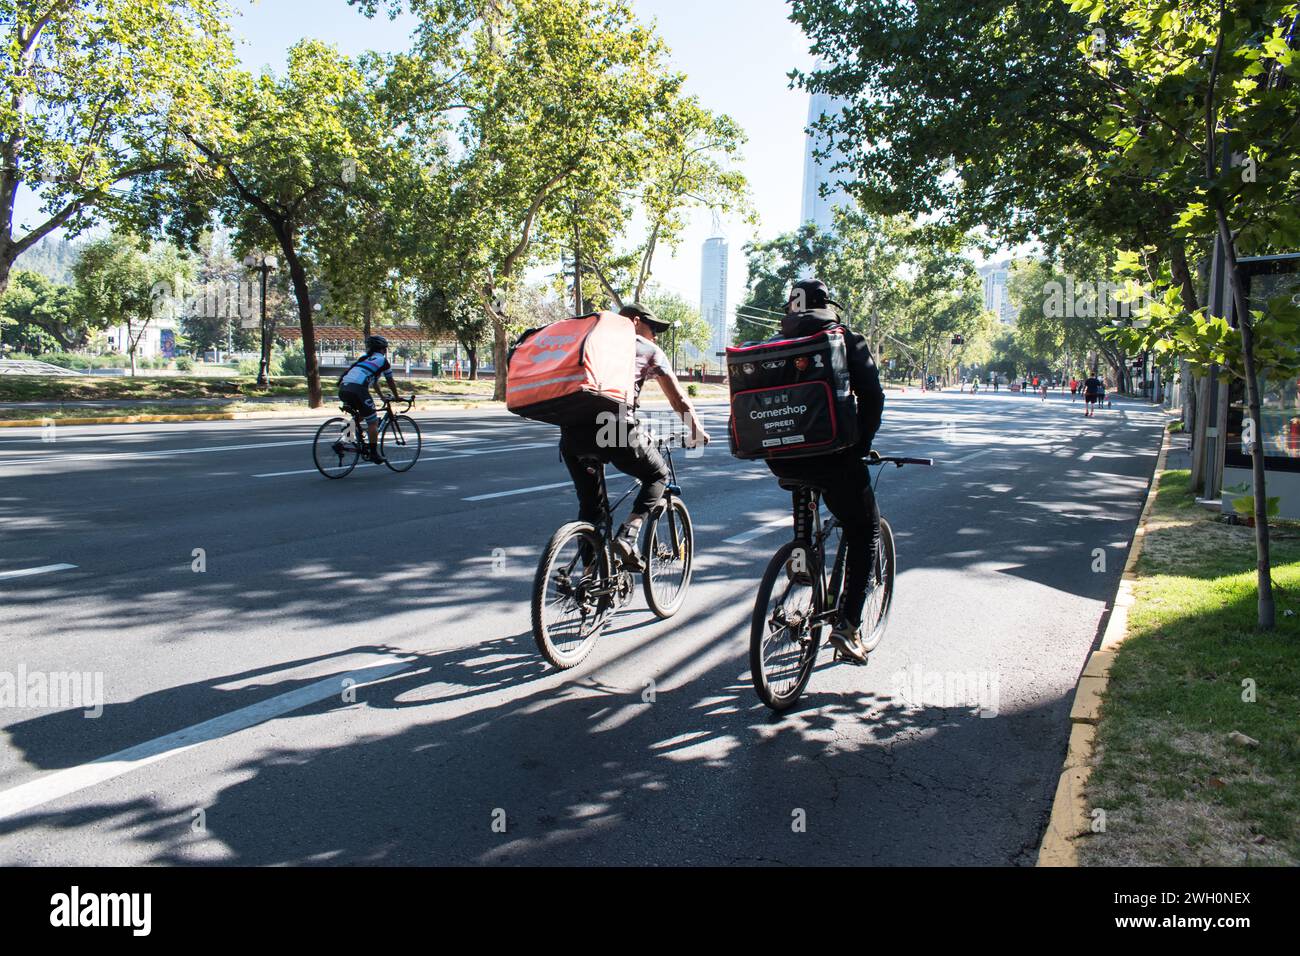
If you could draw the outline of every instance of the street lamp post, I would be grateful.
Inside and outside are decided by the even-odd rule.
[[[247,268],[260,274],[261,306],[260,310],[261,332],[261,352],[257,382],[257,386],[264,387],[269,384],[270,340],[270,331],[267,324],[267,286],[269,273],[278,269],[278,262],[275,256],[250,254],[242,261]]]

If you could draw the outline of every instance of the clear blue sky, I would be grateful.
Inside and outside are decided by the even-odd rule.
[[[807,96],[788,87],[787,71],[809,63],[804,36],[787,18],[787,0],[632,0],[641,19],[656,22],[672,52],[672,64],[688,76],[688,87],[708,108],[729,114],[746,130],[749,138],[740,167],[748,178],[760,221],[759,234],[768,238],[798,225]],[[237,12],[233,28],[245,67],[282,69],[287,48],[306,36],[324,40],[350,56],[365,50],[393,51],[406,48],[414,21],[410,17],[366,19],[343,0],[229,0]],[[698,212],[674,257],[661,251],[656,263],[656,280],[698,305],[701,243],[712,233],[710,215]],[[733,309],[743,291],[745,268],[742,246],[754,236],[752,229],[737,221],[723,221],[723,232],[730,241],[729,304]],[[17,211],[19,221],[35,219],[35,205],[28,196]]]

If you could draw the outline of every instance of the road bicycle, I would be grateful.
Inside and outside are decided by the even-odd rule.
[[[775,553],[768,565],[758,591],[751,620],[750,653],[751,678],[759,698],[771,709],[780,713],[794,705],[806,687],[814,669],[823,638],[838,620],[847,553],[839,520],[832,516],[821,517],[821,488],[814,483],[792,479],[780,479],[780,486],[792,492],[794,538]],[[868,653],[879,645],[886,627],[892,603],[896,570],[896,549],[892,527],[883,516],[862,619],[862,645]],[[880,466],[872,480],[873,493],[885,465],[933,465],[932,458],[882,457],[873,451],[865,462],[872,467]],[[834,562],[827,567],[828,543],[835,547]]]
[[[337,479],[350,474],[363,456],[369,459],[371,451],[367,427],[358,413],[341,403],[340,408],[347,416],[330,418],[321,425],[316,434],[313,445],[313,457],[316,467],[326,478]],[[418,424],[406,413],[412,407],[415,397],[413,393],[404,400],[406,405],[397,413],[393,413],[393,399],[382,398],[383,412],[378,431],[378,445],[386,465],[395,472],[406,472],[414,466],[421,453],[422,439]]]
[[[567,522],[554,533],[542,553],[535,576],[532,597],[532,627],[537,646],[548,662],[558,669],[569,669],[584,661],[613,615],[629,603],[636,588],[635,575],[640,574],[645,599],[651,611],[660,619],[670,618],[682,608],[691,579],[694,550],[693,526],[677,478],[670,450],[677,439],[661,438],[654,442],[668,465],[669,480],[664,496],[644,521],[640,546],[641,570],[622,568],[612,549],[615,510],[639,487],[636,482],[610,507],[603,464],[596,456],[583,456],[584,465],[597,477],[603,517],[598,524],[581,521]]]

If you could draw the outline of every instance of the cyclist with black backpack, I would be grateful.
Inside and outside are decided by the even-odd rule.
[[[878,371],[864,336],[847,328],[838,311],[843,307],[830,299],[826,284],[815,278],[795,283],[781,323],[780,339],[799,339],[827,332],[842,334],[849,385],[851,389],[850,410],[856,410],[856,439],[849,447],[823,454],[801,454],[797,457],[767,457],[767,464],[776,477],[812,483],[823,489],[821,498],[842,525],[847,558],[839,622],[833,627],[830,639],[843,658],[865,665],[867,657],[861,643],[860,626],[879,535],[879,514],[865,460],[881,421],[885,397]],[[800,437],[811,434],[806,422],[799,422]],[[847,429],[850,424],[840,421],[838,428]],[[787,436],[781,444],[795,444]],[[811,363],[819,364],[815,354]]]
[[[365,341],[366,355],[352,364],[339,378],[339,396],[341,403],[353,413],[354,417],[365,421],[369,437],[370,459],[376,464],[384,462],[378,443],[378,414],[369,389],[373,382],[382,401],[383,393],[378,381],[381,375],[385,378],[395,400],[400,399],[392,372],[392,367],[387,358],[388,342],[382,335],[371,335]]]

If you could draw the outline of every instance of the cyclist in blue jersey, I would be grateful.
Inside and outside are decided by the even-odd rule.
[[[371,335],[365,343],[367,355],[355,362],[339,379],[339,399],[358,418],[364,419],[369,436],[370,460],[376,463],[382,463],[383,459],[378,446],[378,417],[374,401],[369,393],[370,385],[374,382],[377,393],[382,400],[384,396],[378,381],[381,375],[385,378],[394,399],[399,399],[391,365],[386,356],[388,342],[383,336]]]

